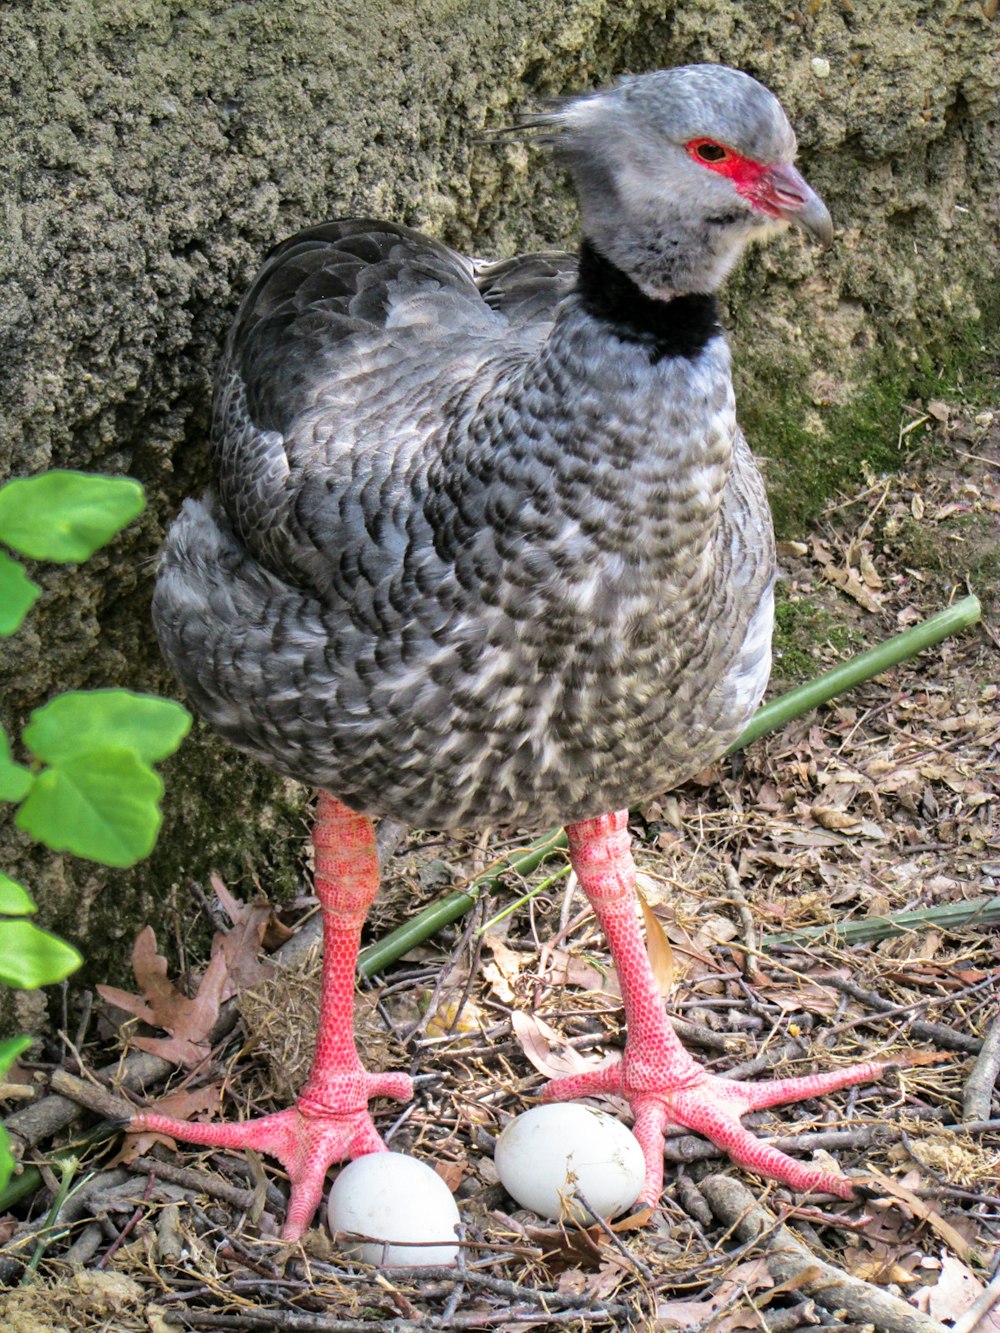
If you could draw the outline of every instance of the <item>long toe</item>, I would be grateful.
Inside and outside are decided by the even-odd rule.
[[[663,1098],[668,1118],[707,1137],[726,1152],[734,1162],[801,1192],[821,1190],[848,1200],[853,1197],[852,1187],[845,1177],[799,1162],[759,1139],[741,1124],[740,1117],[749,1111],[802,1100],[879,1078],[891,1062],[870,1062],[801,1077],[755,1083],[724,1079],[705,1073],[692,1085],[666,1093]]]
[[[650,1076],[650,1063],[634,1048],[620,1061],[547,1083],[542,1095],[545,1102],[603,1094],[618,1094],[627,1097],[635,1117],[633,1132],[644,1154],[646,1179],[640,1197],[644,1203],[655,1203],[662,1189],[664,1128],[668,1123],[689,1129],[711,1140],[739,1165],[802,1192],[823,1191],[849,1200],[854,1194],[848,1178],[796,1160],[755,1136],[741,1124],[741,1117],[749,1111],[819,1096],[862,1082],[873,1081],[895,1062],[872,1062],[801,1077],[753,1083],[715,1077],[690,1060],[679,1075]],[[641,1079],[634,1074],[636,1067],[645,1068]]]
[[[306,1114],[294,1107],[267,1116],[237,1123],[193,1123],[151,1113],[136,1115],[129,1124],[129,1132],[152,1131],[187,1142],[226,1149],[254,1149],[279,1161],[288,1174],[291,1190],[282,1239],[297,1240],[309,1226],[322,1197],[329,1165],[386,1149],[366,1109],[324,1115]]]
[[[559,1102],[589,1096],[622,1094],[622,1061],[616,1057],[610,1063],[576,1074],[550,1079],[542,1089],[542,1101],[547,1102]]]
[[[726,1105],[713,1098],[708,1090],[700,1089],[698,1094],[683,1093],[667,1101],[669,1118],[707,1137],[726,1153],[735,1163],[759,1174],[789,1186],[799,1192],[820,1191],[831,1193],[845,1199],[853,1198],[853,1189],[847,1178],[795,1160],[747,1130]]]

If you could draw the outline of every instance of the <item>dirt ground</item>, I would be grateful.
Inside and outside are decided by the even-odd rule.
[[[392,1148],[429,1161],[456,1194],[465,1228],[460,1269],[402,1273],[353,1264],[318,1226],[297,1246],[276,1240],[283,1208],[281,1171],[244,1157],[123,1138],[115,1114],[169,1095],[173,1115],[245,1114],[284,1105],[308,1061],[317,994],[316,950],[300,947],[316,917],[308,892],[275,912],[251,886],[179,886],[175,948],[182,965],[171,989],[150,932],[136,946],[138,1001],[110,991],[67,1018],[66,1039],[17,1071],[7,1109],[34,1173],[0,1220],[0,1326],[18,1333],[90,1329],[375,1330],[386,1328],[792,1330],[801,1328],[1000,1329],[985,1293],[1000,1264],[1000,1011],[1000,822],[997,803],[1000,736],[1000,416],[935,402],[905,412],[900,427],[901,470],[838,500],[802,542],[783,543],[773,696],[975,591],[984,603],[984,621],[770,735],[676,791],[633,812],[631,829],[662,968],[673,971],[668,1007],[691,1051],[715,1072],[783,1076],[860,1060],[937,1052],[946,1059],[903,1065],[880,1082],[747,1118],[788,1152],[829,1161],[863,1183],[854,1202],[799,1197],[730,1166],[709,1143],[685,1134],[667,1138],[665,1195],[652,1218],[617,1229],[545,1222],[517,1207],[498,1182],[491,1149],[508,1119],[532,1105],[547,1074],[611,1053],[624,1037],[620,1001],[604,943],[559,852],[528,875],[492,878],[471,911],[363,984],[357,1029],[363,1056],[372,1067],[403,1067],[419,1078],[411,1106],[376,1104],[377,1124]],[[370,927],[374,939],[531,839],[509,830],[466,840],[410,832],[395,850]],[[219,933],[214,973],[194,943],[207,918]],[[75,1190],[55,1216],[52,1201],[66,1175]],[[77,1165],[61,1166],[56,1152],[69,1144]],[[69,1098],[53,1111],[52,1087]]]

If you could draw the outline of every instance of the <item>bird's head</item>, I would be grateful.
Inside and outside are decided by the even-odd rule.
[[[751,239],[774,233],[790,223],[801,226],[826,244],[832,239],[832,221],[826,207],[795,167],[796,137],[777,98],[748,74],[726,67],[696,64],[627,78],[611,89],[567,99],[527,123],[539,129],[574,176],[580,199],[584,233],[596,249],[654,297],[715,290]]]

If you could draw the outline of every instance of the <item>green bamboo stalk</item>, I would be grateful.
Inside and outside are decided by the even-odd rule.
[[[488,933],[509,916],[514,913],[536,896],[550,888],[556,881],[569,875],[572,867],[567,863],[538,883],[534,885],[524,894],[506,903],[504,907],[476,929],[475,933],[477,938]]]
[[[773,731],[809,710],[979,620],[982,609],[976,596],[969,596],[923,622],[764,705],[726,754],[732,754],[766,733]],[[567,847],[565,832],[554,828],[521,852],[513,853],[462,888],[449,892],[360,953],[357,971],[365,978],[373,976],[447,925],[466,913],[484,891],[492,890],[507,871],[526,877],[547,857]]]
[[[564,830],[554,828],[521,851],[512,853],[477,876],[463,889],[453,890],[428,906],[384,937],[366,948],[359,955],[358,970],[363,977],[371,977],[470,909],[482,894],[496,887],[504,874],[511,873],[523,877],[531,873],[549,856],[566,848],[568,844]]]
[[[794,931],[762,936],[760,943],[764,949],[778,945],[792,945],[807,944],[822,939],[835,939],[846,946],[881,940],[930,925],[948,930],[970,925],[988,927],[1000,923],[1000,894],[941,906],[802,928]]]
[[[970,595],[919,624],[868,650],[845,661],[824,674],[789,691],[760,708],[737,740],[725,753],[731,754],[815,707],[881,673],[950,635],[977,622],[982,614],[978,598]]]
[[[76,1191],[93,1178],[94,1173],[90,1172],[73,1188],[73,1183],[79,1169],[79,1159],[74,1155],[69,1155],[60,1159],[57,1164],[61,1180],[43,1229],[37,1240],[33,1253],[25,1271],[22,1276],[20,1286],[28,1286],[33,1281],[40,1263],[49,1245],[66,1233],[56,1232],[55,1227],[62,1209],[70,1195]]]

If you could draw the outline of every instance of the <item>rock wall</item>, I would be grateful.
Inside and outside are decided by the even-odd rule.
[[[828,201],[839,229],[836,247],[822,255],[794,236],[749,259],[728,289],[744,421],[760,454],[778,460],[773,494],[786,530],[802,523],[820,496],[857,474],[859,459],[892,454],[900,399],[943,374],[974,376],[984,337],[983,306],[996,265],[997,93],[1000,81],[995,0],[811,0],[794,9],[754,0],[475,0],[99,0],[42,1],[5,9],[0,19],[3,67],[15,74],[0,94],[8,190],[0,259],[0,435],[4,476],[61,465],[132,474],[147,486],[149,511],[110,548],[80,570],[39,570],[47,594],[3,653],[4,708],[10,733],[56,689],[117,683],[169,692],[148,622],[148,603],[156,546],[180,499],[207,481],[206,427],[213,360],[240,293],[269,245],[304,224],[347,213],[390,216],[484,255],[574,242],[575,212],[564,182],[537,149],[480,137],[544,95],[598,85],[620,73],[700,60],[740,65],[773,87],[799,129],[803,170]],[[121,974],[134,925],[189,903],[185,882],[215,865],[246,891],[256,875],[266,892],[294,883],[306,826],[292,816],[302,797],[197,731],[168,769],[167,825],[152,861],[122,874],[40,851],[8,826],[0,863],[39,893],[43,919],[80,943],[98,977]]]

